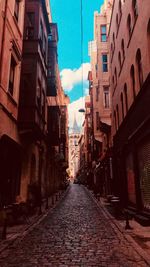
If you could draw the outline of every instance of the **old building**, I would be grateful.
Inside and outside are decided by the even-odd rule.
[[[42,196],[44,197],[46,190],[46,152],[47,118],[47,103],[46,99],[47,89],[47,68],[48,46],[48,36],[50,32],[49,18],[48,13],[50,14],[50,10],[47,10],[48,6],[46,5],[47,1],[31,1],[27,0],[25,3],[25,12],[24,31],[23,46],[22,65],[20,89],[19,113],[18,117],[19,125],[19,133],[21,140],[23,151],[21,182],[21,187],[20,194],[23,200],[26,200],[29,196],[31,188],[35,186],[38,186]]]
[[[123,204],[132,207],[133,210],[145,213],[150,211],[150,137],[150,119],[149,114],[150,110],[149,106],[150,92],[149,88],[150,86],[150,5],[149,0],[136,0],[128,1],[120,0],[114,2],[109,34],[110,46],[110,52],[111,74],[110,78],[112,97],[112,129],[114,156],[114,175],[115,179],[114,190],[120,197]]]
[[[93,160],[98,160],[101,162],[101,166],[102,176],[104,176],[105,184],[104,193],[108,195],[111,191],[111,177],[110,173],[111,165],[111,118],[111,101],[109,72],[110,68],[109,51],[108,33],[109,29],[112,7],[112,1],[108,1],[106,0],[101,8],[100,13],[96,12],[94,14],[94,40],[89,43],[89,54],[91,58],[91,71],[88,78],[89,80],[89,91],[91,99],[91,117],[93,129],[93,133],[94,137],[92,142]]]
[[[70,175],[73,179],[75,178],[78,171],[80,167],[80,164],[79,160],[80,156],[79,144],[79,140],[81,135],[80,130],[77,124],[76,118],[74,118],[74,121],[73,126],[69,134],[69,165]]]
[[[91,165],[92,158],[91,155],[91,133],[92,129],[91,116],[91,108],[90,97],[89,95],[85,97],[85,114],[84,131],[84,146],[85,160],[85,164],[87,167]]]
[[[57,50],[58,38],[57,23],[50,23],[50,32],[48,40],[48,68],[47,91],[47,101],[48,105],[47,108],[48,130],[48,154],[47,156],[49,160],[48,167],[48,173],[47,180],[48,184],[47,187],[50,194],[56,191],[61,188],[66,178],[66,170],[68,167],[68,112],[67,107],[69,103],[69,99],[67,95],[65,95],[61,84],[59,69],[58,64],[58,57]]]
[[[23,39],[24,19],[24,15],[25,1],[23,0],[22,1],[14,0],[9,1],[0,1],[0,205],[5,205],[16,201],[16,196],[20,193],[21,173],[21,160],[23,153],[20,137],[18,131],[17,125],[18,115],[19,94],[20,78],[21,67],[22,49]]]

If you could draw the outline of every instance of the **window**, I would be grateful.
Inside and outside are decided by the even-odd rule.
[[[27,23],[29,26],[33,26],[34,28],[35,22],[35,13],[33,12],[27,12]]]
[[[115,130],[117,130],[117,122],[116,115],[116,111],[114,111],[114,118]]]
[[[102,68],[103,72],[108,72],[108,63],[107,54],[103,54],[102,57]]]
[[[147,30],[147,35],[148,43],[148,47],[149,59],[149,63],[150,61],[150,18],[149,20]]]
[[[53,36],[51,32],[48,36],[48,41],[52,41],[53,40]]]
[[[27,12],[27,16],[25,17],[27,17],[27,21],[26,34],[26,39],[33,39],[34,37],[34,30],[35,20],[35,16],[34,12]]]
[[[128,34],[130,39],[130,37],[132,32],[131,21],[131,15],[129,13],[127,20]]]
[[[34,31],[33,27],[28,26],[27,28],[26,26],[26,39],[29,40],[30,40],[34,38]]]
[[[19,17],[19,0],[15,0],[15,6],[14,11],[14,15],[17,21],[18,21]]]
[[[115,78],[115,85],[117,85],[117,70],[115,66],[115,74],[114,72]]]
[[[131,82],[132,90],[133,94],[133,98],[134,100],[136,96],[135,87],[135,74],[134,65],[132,65],[130,70]]]
[[[117,32],[119,27],[118,17],[118,13],[116,16],[116,26]]]
[[[113,56],[113,44],[111,42],[111,60]]]
[[[42,81],[38,80],[37,94],[37,104],[40,111],[41,109],[41,82]]]
[[[43,51],[46,59],[47,53],[47,40],[45,35],[44,34],[43,45]]]
[[[123,61],[125,58],[125,51],[124,44],[124,40],[122,39],[121,45],[122,55]]]
[[[42,22],[40,22],[40,34],[39,32],[40,37],[39,35],[40,40],[40,44],[42,49],[43,49],[43,41],[44,35]]]
[[[113,75],[112,79],[113,87],[115,84],[115,80]]]
[[[104,96],[104,108],[109,108],[110,106],[110,100],[109,87],[108,86],[103,88]]]
[[[101,25],[101,42],[106,42],[107,41],[106,30],[106,25]]]
[[[99,112],[96,112],[96,128],[98,131],[99,127]]]
[[[135,21],[138,15],[138,11],[137,0],[132,0],[132,6],[134,19]]]
[[[121,98],[121,102],[122,114],[122,119],[124,119],[124,104],[123,97],[123,93],[121,93],[120,100]]]
[[[122,5],[121,0],[119,0],[119,22],[120,22],[122,14]]]
[[[97,85],[96,90],[96,101],[98,101],[99,97],[99,87]]]
[[[117,103],[116,107],[117,119],[117,126],[119,129],[119,108]]]
[[[140,49],[138,49],[136,55],[136,61],[137,67],[138,77],[140,88],[142,86],[143,82],[143,71],[141,57],[141,53]]]
[[[113,53],[115,49],[115,34],[113,32]]]
[[[128,112],[128,102],[127,89],[127,85],[125,83],[124,88],[124,97],[125,101],[126,113]]]
[[[120,50],[118,56],[119,66],[120,71],[121,69],[121,55]]]
[[[14,83],[15,77],[16,65],[17,67],[16,61],[15,61],[13,56],[11,56],[10,70],[9,79],[9,86],[8,90],[11,94],[12,95],[13,95],[14,89]]]

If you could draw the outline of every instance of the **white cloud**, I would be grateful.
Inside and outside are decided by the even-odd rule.
[[[89,88],[84,88],[84,94],[85,96],[89,95]]]
[[[71,131],[73,126],[74,118],[76,118],[77,123],[80,128],[81,128],[84,118],[84,113],[79,112],[79,109],[84,108],[85,108],[85,97],[82,97],[68,105],[69,121],[69,130]]]
[[[82,81],[82,76],[83,78],[83,83],[87,83],[88,73],[90,69],[90,63],[84,63],[79,67],[81,68],[75,69],[63,69],[60,73],[61,78],[62,86],[63,87],[65,91],[71,91],[75,85],[80,84]]]

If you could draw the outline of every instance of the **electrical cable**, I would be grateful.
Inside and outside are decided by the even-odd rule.
[[[82,1],[84,0],[80,0],[80,11],[81,15],[80,17],[81,21],[80,22],[81,26],[80,24],[81,28],[81,84],[82,96],[82,100],[84,96],[83,87],[83,3]],[[79,109],[79,113],[80,112],[84,113],[85,112],[84,108],[80,108],[82,109]]]

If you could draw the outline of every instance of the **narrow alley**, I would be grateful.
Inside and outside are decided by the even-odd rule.
[[[103,209],[97,206],[91,197],[89,192],[84,186],[76,184],[72,184],[68,189],[67,193],[52,212],[50,212],[46,218],[23,238],[18,239],[7,248],[0,256],[0,266],[3,267],[50,267],[80,267],[92,267],[90,266],[101,267],[107,266],[114,267],[131,267],[129,266],[141,267],[148,266],[144,260],[127,241],[123,235],[116,227],[112,227],[113,221],[108,219]]]

